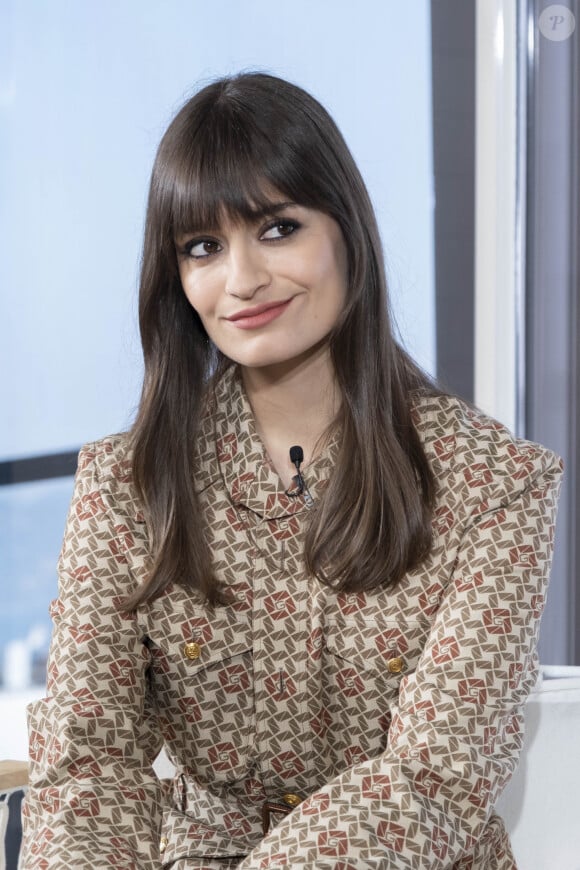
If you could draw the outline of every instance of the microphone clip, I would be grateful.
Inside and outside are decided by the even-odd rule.
[[[304,458],[303,450],[301,446],[297,445],[290,448],[290,459],[293,465],[295,465],[297,474],[292,477],[292,485],[286,491],[286,495],[290,497],[296,497],[303,495],[306,506],[310,508],[314,505],[314,501],[310,493],[300,470],[300,466]]]

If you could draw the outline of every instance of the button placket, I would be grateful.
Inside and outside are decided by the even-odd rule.
[[[284,524],[284,519],[267,518],[261,524],[255,540],[261,553],[255,570],[254,626],[258,642],[255,647],[255,668],[257,723],[257,745],[264,764],[264,783],[269,794],[279,794],[285,790],[309,788],[305,776],[309,751],[305,741],[307,727],[305,722],[306,708],[303,695],[305,686],[300,660],[307,641],[301,642],[301,636],[306,632],[307,608],[304,599],[306,588],[302,577],[291,570],[294,560],[289,558],[289,538],[280,539],[280,523]],[[273,801],[290,809],[280,796]],[[284,572],[279,569],[284,554]]]

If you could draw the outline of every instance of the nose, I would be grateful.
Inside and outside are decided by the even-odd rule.
[[[264,254],[251,241],[242,240],[230,243],[227,257],[227,274],[225,288],[226,294],[243,299],[251,299],[259,289],[268,285],[270,281],[270,275],[266,265]]]

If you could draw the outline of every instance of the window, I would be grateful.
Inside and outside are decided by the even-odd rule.
[[[428,0],[405,7],[369,0],[353,16],[351,4],[318,4],[305,0],[265,8],[260,0],[230,4],[220,27],[206,27],[201,41],[191,34],[191,0],[175,0],[163,7],[136,2],[26,4],[8,0],[0,5],[0,148],[0,331],[0,405],[5,415],[0,434],[0,470],[7,485],[0,487],[2,624],[7,642],[0,637],[0,723],[11,696],[13,723],[2,737],[3,754],[26,757],[24,703],[31,691],[43,694],[42,661],[46,655],[49,626],[47,608],[56,591],[56,564],[72,483],[71,477],[43,479],[41,465],[73,460],[80,444],[129,427],[138,400],[141,368],[135,313],[135,294],[147,184],[155,148],[170,118],[185,97],[212,77],[242,69],[263,68],[305,85],[328,107],[343,131],[368,184],[381,223],[395,311],[405,343],[427,369],[434,370],[433,213],[432,198],[430,21]],[[25,469],[27,482],[9,483],[17,476]],[[356,65],[350,61],[356,45]]]

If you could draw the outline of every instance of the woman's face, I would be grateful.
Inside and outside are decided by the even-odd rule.
[[[209,337],[224,355],[245,367],[260,368],[305,358],[320,351],[344,307],[347,289],[347,249],[338,224],[326,214],[275,197],[267,214],[249,223],[234,224],[225,219],[217,230],[209,228],[192,236],[181,236],[175,240],[182,287],[190,303],[197,312]]]

